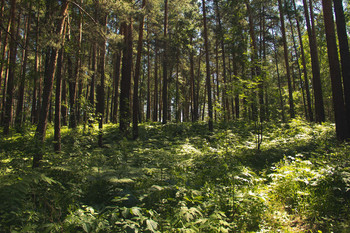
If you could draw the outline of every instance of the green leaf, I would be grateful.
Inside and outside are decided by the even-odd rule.
[[[156,230],[158,226],[157,222],[156,222],[151,219],[148,219],[146,220],[147,230],[150,230],[152,232],[156,232]]]
[[[130,209],[130,213],[137,216],[141,217],[142,215],[141,211],[139,210],[142,210],[138,207],[133,207]]]

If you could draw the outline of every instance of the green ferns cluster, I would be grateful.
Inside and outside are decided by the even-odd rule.
[[[108,125],[104,131],[106,146],[99,148],[96,141],[96,130],[63,130],[63,153],[55,154],[50,147],[50,137],[42,149],[46,151],[44,167],[32,171],[30,159],[34,152],[29,129],[26,135],[15,135],[0,140],[0,217],[0,229],[4,232],[272,232],[305,232],[309,231],[332,232],[346,232],[350,230],[350,178],[349,161],[350,148],[347,143],[340,144],[335,140],[333,124],[313,125],[298,119],[285,124],[279,123],[263,123],[262,139],[257,146],[255,124],[241,122],[218,124],[214,133],[207,132],[206,123],[156,124],[145,124],[140,129],[140,139],[133,141],[120,137],[116,126]]]

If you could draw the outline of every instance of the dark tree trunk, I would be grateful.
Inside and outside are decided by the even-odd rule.
[[[125,34],[124,38],[125,44],[123,51],[122,66],[121,89],[120,98],[120,117],[119,124],[120,131],[125,137],[130,125],[130,91],[131,87],[132,69],[133,42],[132,31],[132,20],[130,17],[130,22],[126,23],[125,21],[123,24]]]
[[[158,59],[158,52],[157,43],[156,41],[155,50],[154,67],[154,98],[153,116],[153,120],[154,122],[158,121]]]
[[[340,51],[341,63],[341,68],[343,80],[344,94],[345,105],[346,111],[346,117],[348,121],[348,127],[350,127],[350,54],[348,42],[348,38],[346,28],[346,23],[343,8],[342,0],[333,0],[334,4],[334,8],[336,16],[337,31]],[[348,133],[350,136],[350,128],[348,128]]]
[[[294,102],[293,97],[293,93],[291,79],[289,62],[288,53],[287,38],[286,40],[285,24],[284,19],[283,8],[281,0],[278,0],[279,7],[279,11],[281,24],[281,29],[283,42],[284,52],[284,58],[286,67],[286,71],[288,87],[289,99],[288,97],[290,109],[289,111],[290,115],[291,118],[295,118]]]
[[[281,80],[279,69],[278,62],[277,50],[276,45],[276,40],[274,44],[275,59],[276,69],[278,81],[279,96],[280,102],[280,107],[282,115],[282,122],[284,122],[286,121],[285,116],[284,106],[284,102],[282,93]]]
[[[168,62],[168,58],[167,49],[168,51],[167,44],[167,36],[168,16],[168,0],[165,0],[165,4],[164,21],[164,48],[163,67],[163,81],[162,96],[163,112],[163,116],[162,123],[165,124],[167,123],[168,115],[168,79],[167,68]]]
[[[48,48],[51,52],[50,60],[48,66],[48,71],[44,79],[44,85],[42,101],[42,105],[40,111],[39,120],[35,135],[35,137],[39,142],[43,143],[45,139],[47,123],[48,115],[50,104],[51,97],[53,86],[54,75],[55,73],[58,55],[58,51],[57,48]],[[67,15],[69,1],[63,0],[61,7],[60,17],[57,23],[57,27],[55,33],[62,39],[63,32],[65,19]],[[33,168],[39,167],[43,155],[40,151],[34,155],[33,160]]]
[[[20,84],[18,92],[18,99],[16,113],[15,123],[17,130],[21,130],[20,129],[24,120],[24,115],[23,111],[24,99],[25,86],[26,74],[27,63],[28,57],[28,46],[30,37],[31,13],[31,3],[30,5],[30,10],[29,15],[27,19],[26,25],[25,44],[24,53],[23,57],[22,72],[20,80]]]
[[[62,79],[62,86],[61,103],[61,113],[62,117],[61,122],[62,120],[62,125],[67,126],[68,124],[68,117],[67,100],[67,87],[66,83],[67,83],[65,78],[63,76]]]
[[[135,71],[134,78],[133,109],[133,126],[132,130],[133,134],[133,140],[137,139],[139,134],[138,130],[139,102],[139,83],[141,67],[141,62],[143,43],[143,33],[144,19],[144,15],[140,16],[139,33],[138,43],[137,48],[137,53]],[[143,0],[142,3],[142,8],[144,8],[147,0]]]
[[[73,129],[74,129],[77,127],[76,120],[76,88],[77,86],[76,77],[73,73],[73,63],[69,53],[68,56],[68,75],[69,95],[69,108],[70,106],[69,115],[69,127]]]
[[[146,117],[146,121],[150,121],[151,117],[151,69],[150,52],[150,42],[149,37],[150,33],[149,26],[149,22],[147,25],[147,102]]]
[[[191,88],[192,112],[192,122],[194,122],[198,121],[198,105],[196,93],[196,87],[194,69],[194,49],[191,49],[190,54],[190,72]],[[193,45],[193,36],[191,36],[190,40],[190,44]]]
[[[8,135],[9,134],[9,130],[12,120],[12,108],[13,100],[14,82],[14,78],[16,65],[17,45],[16,40],[17,36],[16,13],[16,0],[11,0],[11,11],[10,9],[11,25],[10,32],[12,36],[10,42],[10,52],[9,67],[7,84],[6,101],[5,107],[4,124],[4,132],[3,130],[4,135]]]
[[[306,24],[308,33],[311,59],[313,78],[313,85],[315,104],[315,121],[319,123],[324,122],[325,120],[324,106],[323,99],[321,80],[320,73],[320,69],[318,55],[316,39],[316,36],[314,31],[312,27],[311,28],[308,6],[306,0],[303,0],[304,11]]]
[[[213,112],[212,97],[211,84],[210,64],[209,55],[209,51],[207,25],[206,9],[205,0],[202,0],[203,14],[204,34],[204,42],[206,58],[206,83],[207,87],[208,103],[208,111],[209,119],[208,123],[209,131],[213,132]]]
[[[61,151],[61,103],[62,83],[62,73],[63,53],[63,49],[60,49],[58,56],[57,66],[56,79],[56,83],[55,104],[55,113],[54,134],[54,149],[57,153]]]
[[[100,47],[99,51],[100,51],[99,57],[98,72],[100,79],[100,81],[97,86],[97,97],[96,95],[97,103],[96,108],[98,117],[99,125],[99,131],[98,144],[101,148],[103,145],[103,124],[104,120],[105,104],[105,67],[106,45],[106,40],[105,38],[101,38]],[[101,7],[101,6],[98,0],[98,6],[100,14],[101,14],[100,19],[100,26],[104,28],[106,28],[107,24],[107,15]]]
[[[293,0],[293,6],[295,13],[295,18],[297,26],[298,35],[302,62],[304,78],[304,88],[305,86],[307,104],[309,121],[314,121],[310,94],[309,81],[307,73],[306,65],[306,61],[305,57],[304,48],[301,31],[297,13],[297,9],[296,7],[295,0]]]
[[[96,54],[97,52],[96,43],[93,43],[92,48],[92,57],[91,68],[92,74],[90,86],[90,94],[89,99],[91,110],[92,113],[94,111],[95,103],[95,95],[96,71]]]
[[[121,52],[118,51],[115,55],[114,64],[113,76],[114,84],[114,93],[113,108],[113,112],[111,120],[113,123],[117,123],[118,105],[119,89],[120,71],[121,56]]]
[[[4,112],[4,108],[6,97],[6,88],[5,88],[7,84],[6,77],[6,75],[3,76],[3,72],[4,64],[6,64],[8,59],[8,55],[6,60],[7,47],[8,43],[7,44],[8,39],[8,35],[10,28],[11,22],[11,18],[9,18],[7,27],[5,32],[3,41],[2,52],[0,58],[0,59],[4,61],[5,62],[0,62],[0,90],[2,85],[2,81],[4,78],[4,86],[2,94],[2,99],[0,99],[0,114],[1,112],[0,120],[0,124],[2,124],[4,119],[3,120]],[[3,22],[3,18],[1,15],[0,19],[1,21],[1,25]],[[0,35],[0,43],[1,41],[2,37]],[[3,8],[4,4],[3,3],[2,8]],[[3,9],[0,10],[3,12]],[[0,30],[1,32],[3,31],[1,30]],[[6,71],[5,74],[7,71],[6,69]]]
[[[39,64],[39,48],[38,44],[39,40],[39,23],[40,15],[41,14],[37,13],[36,26],[36,35],[35,42],[36,46],[34,68],[33,92],[32,99],[32,110],[31,115],[32,123],[35,124],[37,123],[38,119],[38,113],[39,105],[38,107],[39,92],[40,88],[39,87],[40,83]]]
[[[339,140],[344,140],[349,138],[349,134],[344,103],[343,93],[342,86],[341,77],[341,73],[338,54],[334,24],[332,8],[332,2],[328,0],[322,0],[325,27],[326,35],[329,64],[331,80],[332,90],[333,104],[335,117],[336,129],[336,135]]]

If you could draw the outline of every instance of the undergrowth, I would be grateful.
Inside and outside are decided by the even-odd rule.
[[[217,124],[213,133],[208,132],[206,123],[190,123],[172,124],[144,123],[140,129],[140,138],[134,141],[121,137],[116,125],[106,125],[104,131],[104,148],[97,147],[97,130],[85,128],[73,131],[63,128],[63,148],[61,154],[52,151],[52,130],[49,130],[46,144],[40,147],[44,154],[43,166],[39,169],[31,170],[31,157],[38,151],[33,139],[33,129],[28,129],[23,133],[0,139],[0,232],[309,232],[348,232],[350,228],[350,193],[349,144],[336,142],[333,125],[328,123],[321,125],[311,124],[298,119],[287,123],[264,123],[262,131],[258,131],[255,123],[237,122]],[[262,135],[262,142],[256,139]]]

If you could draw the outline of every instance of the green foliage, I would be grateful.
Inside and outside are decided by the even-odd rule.
[[[49,146],[52,140],[50,134],[46,144],[41,147],[45,149],[43,169],[31,170],[31,157],[35,152],[36,147],[31,139],[33,131],[29,128],[26,134],[0,139],[0,160],[1,164],[0,187],[0,228],[6,232],[208,232],[300,232],[304,231],[345,232],[349,230],[350,184],[349,156],[350,147],[347,143],[339,144],[335,138],[333,124],[313,125],[297,119],[287,123],[263,123],[263,139],[259,150],[256,149],[256,132],[254,123],[239,122],[219,123],[213,133],[208,132],[206,123],[156,124],[146,124],[140,126],[140,138],[133,142],[120,136],[117,128],[111,124],[105,127],[105,147],[99,148],[96,141],[98,131],[93,127],[88,130],[78,129],[73,131],[63,128],[63,153],[55,153]]]

